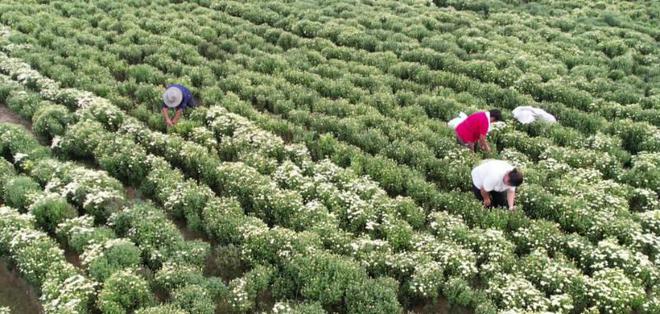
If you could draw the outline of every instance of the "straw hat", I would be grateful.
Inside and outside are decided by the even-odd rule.
[[[170,108],[174,108],[178,106],[182,102],[183,96],[183,95],[180,89],[176,87],[170,87],[164,92],[163,96],[163,100],[166,106]]]

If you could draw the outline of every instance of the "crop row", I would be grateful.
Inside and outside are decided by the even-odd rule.
[[[359,4],[346,8],[341,1],[317,6],[306,4],[286,6],[274,2],[244,3],[228,1],[212,6],[257,24],[265,23],[304,37],[322,38],[331,40],[336,45],[374,52],[392,52],[403,61],[417,62],[435,70],[443,70],[474,78],[486,83],[497,83],[501,89],[513,87],[534,97],[537,101],[559,101],[565,104],[611,117],[619,116],[622,111],[658,125],[656,110],[657,97],[643,98],[652,86],[649,81],[637,78],[650,75],[657,76],[651,69],[651,65],[657,57],[650,48],[652,39],[628,31],[626,40],[613,40],[585,38],[569,47],[565,46],[574,39],[554,30],[527,29],[522,33],[545,37],[542,44],[548,49],[540,49],[537,40],[527,38],[522,40],[510,35],[513,20],[506,14],[494,15],[490,23],[466,14],[453,15],[423,6],[405,7],[406,17],[392,15],[387,7]],[[614,79],[590,79],[571,77],[567,72],[576,66],[578,75],[585,71],[591,78],[596,77],[594,64],[603,63]],[[412,20],[412,27],[400,29],[377,29],[384,24],[395,24],[398,20]],[[340,16],[333,16],[333,11],[326,11],[334,5],[342,7]],[[648,109],[644,109],[638,105],[628,107],[619,104],[637,103],[642,99]],[[444,29],[436,29],[447,33],[438,36],[435,27],[444,28],[453,23],[451,33]],[[476,20],[468,30],[464,29],[464,20]],[[608,101],[601,101],[589,93],[603,94]],[[323,16],[309,14],[322,8]],[[560,42],[564,45],[549,45],[547,41]],[[605,36],[616,37],[619,33],[607,34],[604,30]],[[600,41],[598,47],[586,46]],[[562,64],[562,60],[571,60],[569,65]],[[406,30],[413,32],[412,36],[406,35]],[[504,36],[500,33],[503,28],[507,31]],[[548,60],[554,60],[555,64],[547,64]],[[622,83],[618,82],[622,76],[626,76]]]
[[[642,147],[652,145],[653,141],[653,137],[644,136],[644,134],[648,134],[653,131],[642,125],[637,126],[629,131],[627,130],[628,126],[624,123],[624,128],[619,127],[614,129],[613,128],[614,132],[619,132],[619,130],[623,130],[622,136],[623,136],[625,140],[624,146],[630,149],[638,150]],[[177,65],[174,63],[166,61],[171,58],[164,54],[151,52],[147,50],[137,54],[142,55],[141,59],[154,61],[154,66],[159,67],[174,67],[180,73],[181,69],[186,67],[185,66]],[[572,121],[573,125],[584,127],[588,127],[584,130],[590,130],[587,132],[592,132],[594,128],[600,126],[605,121],[601,118],[594,116],[587,120],[594,122],[592,123],[585,123],[583,118],[578,120],[573,118],[575,112],[569,110],[564,114],[560,115],[560,121]],[[136,77],[138,81],[141,81],[140,77],[149,81],[156,79],[160,76],[158,73],[154,73],[148,74],[149,73],[148,69],[140,68],[140,72],[138,72],[136,67],[135,71],[130,71],[134,73],[141,73],[139,77]],[[200,62],[198,58],[191,58],[190,54],[195,52],[186,48],[185,51],[188,51],[186,57],[180,60],[185,63],[189,63],[194,60],[193,64]],[[67,45],[63,46],[61,42],[58,42],[60,49],[66,49],[68,55],[77,53],[70,50],[74,48]],[[150,48],[149,41],[146,41],[138,46],[143,50]],[[111,51],[117,51],[122,56],[131,62],[130,60],[122,50],[118,50],[118,48],[112,48]],[[208,68],[205,73],[205,70],[197,71],[193,71],[193,75],[208,75]],[[117,64],[108,66],[111,68],[119,70],[122,68],[117,68]],[[125,77],[127,74],[116,73],[115,72],[115,76]],[[558,106],[553,106],[554,111],[561,111],[560,108],[555,108]],[[651,142],[648,144],[642,144],[646,139],[647,143],[649,139]],[[207,82],[209,78],[201,80],[199,82]],[[266,59],[262,62],[272,62],[274,61]],[[148,57],[144,57],[145,53],[146,54],[154,54]],[[85,41],[83,41],[78,44],[83,44],[88,43]],[[53,40],[47,37],[43,40]],[[90,38],[86,36],[85,40],[90,40]],[[197,45],[200,45],[208,42],[203,42]],[[162,36],[157,36],[157,38],[162,38]],[[76,62],[76,64],[81,64],[83,63]],[[101,45],[99,42],[95,45]],[[78,51],[79,47],[74,49]],[[121,49],[126,49],[130,47],[126,47]],[[155,58],[157,54],[160,57]],[[107,58],[103,60],[107,62]],[[121,70],[122,73],[126,70]],[[223,30],[227,30],[224,27]],[[104,90],[107,89],[107,85]],[[102,86],[97,88],[103,88]],[[367,101],[368,103],[373,101]],[[565,119],[561,119],[561,118],[565,117]],[[562,142],[566,142],[565,140]]]

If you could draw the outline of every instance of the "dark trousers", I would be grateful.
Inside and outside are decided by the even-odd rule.
[[[506,191],[502,192],[490,191],[492,192],[489,192],[491,199],[491,205],[487,208],[500,207],[508,207],[507,197],[507,193]],[[481,194],[480,189],[473,185],[472,190],[475,196],[479,201],[483,202],[483,198]]]

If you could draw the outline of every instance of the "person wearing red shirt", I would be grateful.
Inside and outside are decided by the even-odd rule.
[[[486,140],[486,136],[490,128],[490,124],[497,121],[502,121],[501,111],[497,109],[493,109],[489,111],[483,111],[474,113],[468,116],[466,119],[456,126],[455,130],[457,137],[457,141],[461,144],[475,151],[475,143],[479,143],[480,148],[485,151],[490,151],[490,146]]]

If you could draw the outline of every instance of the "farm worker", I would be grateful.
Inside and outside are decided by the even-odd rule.
[[[510,210],[514,210],[515,188],[523,183],[523,174],[516,168],[506,161],[489,159],[483,161],[471,171],[473,185],[472,190],[476,198],[483,202],[484,206],[488,208],[497,207],[503,207],[507,206]]]
[[[501,111],[497,109],[493,109],[489,111],[482,111],[471,114],[456,126],[455,130],[458,142],[474,151],[475,149],[475,143],[479,143],[480,148],[485,151],[490,151],[490,146],[486,140],[486,136],[493,122],[502,121]]]
[[[166,123],[170,127],[176,124],[180,118],[183,111],[184,110],[189,107],[195,107],[197,104],[189,89],[179,84],[168,85],[163,95],[163,102],[162,113]],[[176,113],[172,119],[170,118],[169,113],[170,108],[176,109]]]

